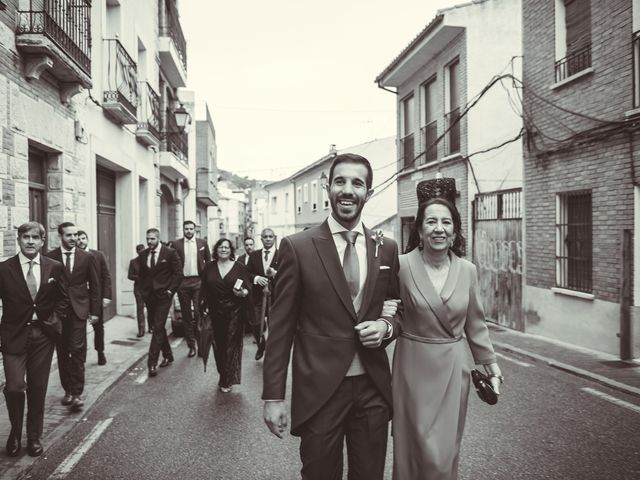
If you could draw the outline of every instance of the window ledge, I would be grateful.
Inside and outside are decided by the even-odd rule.
[[[589,67],[573,75],[553,84],[549,88],[550,90],[554,90],[558,89],[579,79],[586,76],[593,74],[595,71],[593,67]]]
[[[639,108],[635,108],[631,110],[625,112],[625,117],[628,118],[640,116],[640,106]]]
[[[457,151],[457,153],[440,158],[442,159],[432,161],[404,171],[400,172],[398,176],[401,177],[407,176],[423,170],[425,170],[437,165],[461,159],[463,158],[461,153]]]
[[[551,290],[553,293],[558,294],[575,297],[587,300],[593,301],[596,297],[592,294],[572,290],[556,287],[552,287]]]

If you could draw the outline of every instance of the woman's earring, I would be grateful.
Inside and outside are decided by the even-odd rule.
[[[423,241],[421,238],[418,245],[419,249],[423,249],[424,246]]]

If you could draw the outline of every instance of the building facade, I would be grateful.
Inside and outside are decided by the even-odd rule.
[[[247,235],[249,203],[249,196],[247,191],[239,187],[231,181],[225,180],[220,180],[218,184],[220,216],[219,231],[219,238],[225,238],[229,239],[237,251],[243,248],[243,243],[244,239]]]
[[[418,182],[440,175],[455,178],[459,195],[457,202],[463,221],[463,232],[471,232],[471,203],[477,193],[522,186],[522,145],[516,140],[523,125],[518,112],[512,109],[511,101],[519,97],[513,82],[509,81],[487,88],[495,76],[508,72],[520,77],[521,37],[521,6],[518,0],[480,0],[441,10],[436,16],[376,79],[379,86],[397,94],[398,173],[398,218],[399,242],[404,249],[417,208],[415,189]],[[481,153],[511,139],[515,140],[498,150]],[[471,255],[473,238],[468,234],[467,255]]]
[[[206,238],[210,243],[213,236],[217,235],[218,227],[215,222],[218,206],[217,177],[218,179],[216,137],[214,125],[208,106],[205,104],[196,109],[196,182],[195,186],[196,194],[196,216],[194,220],[196,222],[199,238]]]
[[[640,251],[639,220],[640,193],[637,174],[639,166],[638,117],[640,113],[640,1],[614,0],[609,2],[556,0],[545,2],[523,2],[524,62],[524,100],[526,131],[524,156],[525,230],[525,259],[524,307],[528,331],[628,358],[639,354],[640,340],[637,329],[640,276],[633,260]]]
[[[266,225],[273,229],[278,242],[284,237],[295,233],[295,228],[294,185],[290,177],[264,185],[267,193],[266,218]]]

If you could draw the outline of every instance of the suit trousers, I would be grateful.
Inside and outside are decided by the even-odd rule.
[[[345,377],[338,388],[323,407],[303,425],[301,431],[300,453],[303,466],[301,471],[303,480],[341,480],[343,469],[343,447],[346,436],[349,480],[383,480],[388,436],[388,425],[391,415],[390,408],[386,401],[367,374]]]
[[[178,300],[180,305],[184,330],[184,337],[189,347],[195,347],[196,342],[195,333],[195,327],[199,322],[199,297],[201,285],[201,279],[197,276],[191,276],[189,277],[184,277],[177,291]]]
[[[169,311],[173,303],[173,295],[169,296],[165,291],[155,291],[145,299],[148,315],[151,320],[152,318],[153,330],[152,338],[150,343],[148,359],[148,366],[156,366],[161,350],[164,358],[173,359],[172,351],[168,341],[166,330],[166,323]]]
[[[145,332],[145,311],[144,313],[145,305],[144,298],[143,294],[134,287],[134,294],[136,305],[136,315],[139,332]],[[150,316],[148,316],[147,321],[148,326],[148,330],[151,331],[153,327],[152,326],[152,320]]]
[[[85,366],[87,349],[86,330],[86,319],[80,319],[71,310],[63,322],[62,334],[56,345],[56,349],[58,361],[58,368],[62,387],[66,393],[77,396],[82,394],[84,388],[85,374]]]
[[[45,400],[55,342],[49,337],[37,326],[32,326],[30,329],[25,352],[18,355],[3,353],[3,364],[6,384],[4,388],[5,394],[14,395],[23,395],[26,389],[27,395],[27,439],[39,439],[42,434]]]
[[[104,346],[104,320],[103,322],[104,309],[101,304],[99,311],[98,320],[93,324],[94,336],[94,347],[97,352],[103,352],[105,347]]]

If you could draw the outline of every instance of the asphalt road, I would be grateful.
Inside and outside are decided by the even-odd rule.
[[[187,359],[184,344],[175,350],[176,361],[154,378],[147,380],[145,361],[138,364],[87,413],[85,419],[23,477],[37,479],[222,479],[299,479],[298,439],[288,436],[283,441],[271,436],[262,420],[261,383],[261,363],[252,360],[255,348],[247,337],[243,357],[243,383],[228,395],[218,392],[215,365],[210,363],[205,374],[200,359]],[[506,380],[498,407],[485,405],[472,393],[461,455],[460,476],[462,480],[492,479],[509,480],[528,479],[631,480],[640,479],[640,400],[546,366],[510,355],[500,361]],[[387,461],[387,478],[391,479],[391,445]]]

